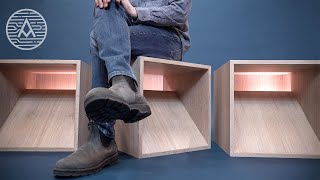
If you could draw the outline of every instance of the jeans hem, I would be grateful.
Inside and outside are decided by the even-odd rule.
[[[137,81],[135,75],[133,73],[129,73],[125,71],[115,71],[108,74],[108,82],[110,82],[113,77],[119,75],[123,75],[128,76],[135,80],[136,81]]]

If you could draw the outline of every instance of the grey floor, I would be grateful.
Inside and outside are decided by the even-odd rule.
[[[87,179],[96,180],[100,179],[113,180],[129,179],[131,180],[148,179],[171,180],[169,179],[186,180],[215,179],[219,180],[226,179],[243,179],[248,180],[252,179],[257,180],[265,179],[272,180],[276,179],[301,180],[320,180],[320,160],[296,159],[248,158],[231,158],[220,149],[217,145],[213,144],[213,149],[201,151],[167,156],[144,159],[140,160],[121,153],[119,163],[111,167],[106,168],[98,174],[79,178],[77,179]],[[3,180],[41,179],[45,180],[50,179],[55,179],[52,174],[52,169],[57,160],[69,154],[67,153],[40,153],[2,152],[0,155],[0,179]]]

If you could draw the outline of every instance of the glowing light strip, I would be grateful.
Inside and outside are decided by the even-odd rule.
[[[291,78],[292,75],[291,72],[235,72],[234,81],[234,90],[237,91],[268,91],[279,92],[283,91],[284,92],[288,92],[292,91]]]
[[[33,74],[70,74],[74,75],[77,73],[75,72],[30,72]]]
[[[235,75],[286,75],[290,74],[290,72],[235,72]]]

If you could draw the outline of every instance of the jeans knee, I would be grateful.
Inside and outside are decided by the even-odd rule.
[[[93,29],[90,33],[90,54],[95,55],[97,55],[97,48],[98,48],[96,40],[94,34],[94,33]]]
[[[90,33],[90,46],[98,47],[97,46],[96,40],[94,34],[94,32],[93,29]]]
[[[94,17],[95,17],[94,21],[102,21],[104,22],[109,21],[113,22],[115,20],[113,19],[121,18],[125,18],[126,20],[127,15],[123,7],[124,6],[118,5],[115,1],[111,1],[106,9],[102,8],[102,9],[98,7],[95,7],[94,12]]]

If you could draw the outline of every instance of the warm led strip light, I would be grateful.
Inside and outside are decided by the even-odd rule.
[[[235,75],[286,75],[290,74],[290,72],[235,72]]]
[[[286,92],[290,92],[292,91],[291,82],[291,72],[235,72],[234,75],[234,90],[237,91],[255,91]]]
[[[69,74],[74,75],[77,73],[75,72],[47,72],[49,71],[43,72],[35,72],[33,71],[30,73],[35,74],[62,74],[71,75]]]
[[[76,72],[74,71],[31,71],[26,74],[27,78],[25,82],[25,89],[31,89],[50,90],[75,90],[76,88]]]

